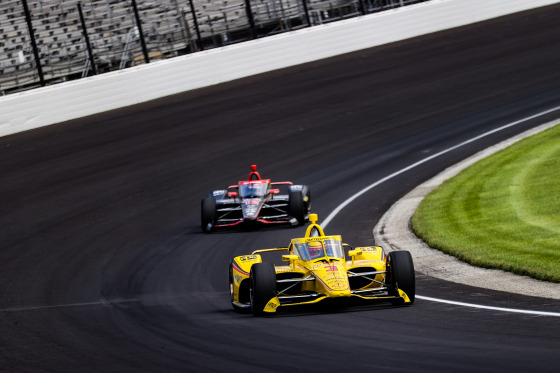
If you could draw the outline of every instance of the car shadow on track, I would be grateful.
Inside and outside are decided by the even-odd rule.
[[[235,233],[241,233],[262,232],[282,230],[299,229],[297,228],[303,229],[307,226],[303,225],[297,225],[295,226],[288,223],[268,224],[258,222],[244,223],[238,225],[232,226],[225,226],[214,229],[211,233],[206,233],[201,230],[199,226],[193,226],[191,231],[188,233],[197,233],[208,235],[213,235]]]
[[[261,318],[287,318],[311,316],[334,314],[344,314],[360,312],[369,312],[394,309],[409,308],[409,305],[394,305],[387,301],[377,302],[367,301],[359,299],[348,299],[344,300],[336,299],[325,300],[318,304],[299,305],[286,307],[280,307],[275,314],[261,316]],[[232,308],[231,313],[240,316],[253,317],[251,311],[247,310],[240,312],[235,312]]]

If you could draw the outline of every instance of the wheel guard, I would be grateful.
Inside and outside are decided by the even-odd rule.
[[[399,295],[403,298],[405,303],[409,303],[411,302],[408,296],[405,292],[400,289],[398,289]]]
[[[265,307],[263,311],[269,313],[275,313],[277,309],[280,305],[280,301],[279,300],[276,296],[271,299],[268,302]]]

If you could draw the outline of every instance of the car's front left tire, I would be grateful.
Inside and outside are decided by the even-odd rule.
[[[234,287],[233,266],[233,259],[230,263],[229,270],[229,277],[230,297],[231,303],[234,310],[239,313],[242,313],[248,310],[246,309],[245,309],[234,303]]]
[[[270,314],[263,311],[269,301],[276,296],[276,274],[274,266],[272,263],[256,263],[251,267],[250,276],[250,301],[252,313],[256,316],[265,315],[263,314]]]
[[[216,220],[216,200],[210,197],[207,197],[201,201],[201,228],[204,233],[209,233],[215,230]]]

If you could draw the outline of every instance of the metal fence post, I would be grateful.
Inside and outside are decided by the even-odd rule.
[[[250,27],[251,31],[251,36],[254,40],[257,36],[255,23],[252,11],[250,0],[245,0],[246,12]]]
[[[362,15],[366,15],[367,13],[367,11],[363,0],[359,0],[360,8]]]
[[[94,75],[97,75],[97,71],[94,59],[93,53],[88,34],[85,21],[83,14],[81,2],[77,3],[82,30],[85,40],[89,59],[93,72]]]
[[[41,86],[45,86],[45,82],[38,50],[33,29],[30,12],[28,7],[27,0],[22,0],[23,5],[27,24],[29,30],[30,38],[36,64],[39,77]]]
[[[136,0],[132,0],[133,8],[136,21],[138,29],[143,53],[146,63],[150,62],[148,53],[145,41],[140,19],[137,7]]]
[[[196,33],[197,35],[197,43],[200,50],[204,50],[204,45],[203,45],[200,32],[198,22],[194,5],[192,0],[189,0],[189,2],[190,6]]]
[[[306,21],[309,27],[311,27],[312,26],[310,18],[309,13],[307,2],[307,0],[302,0],[302,2],[306,19]]]

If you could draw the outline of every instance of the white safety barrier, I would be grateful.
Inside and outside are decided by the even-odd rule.
[[[0,97],[0,136],[7,135],[143,102],[194,89],[221,83],[261,73],[317,60],[493,18],[529,9],[556,3],[560,0],[433,0],[427,2],[304,29],[148,64],[119,71]]]

